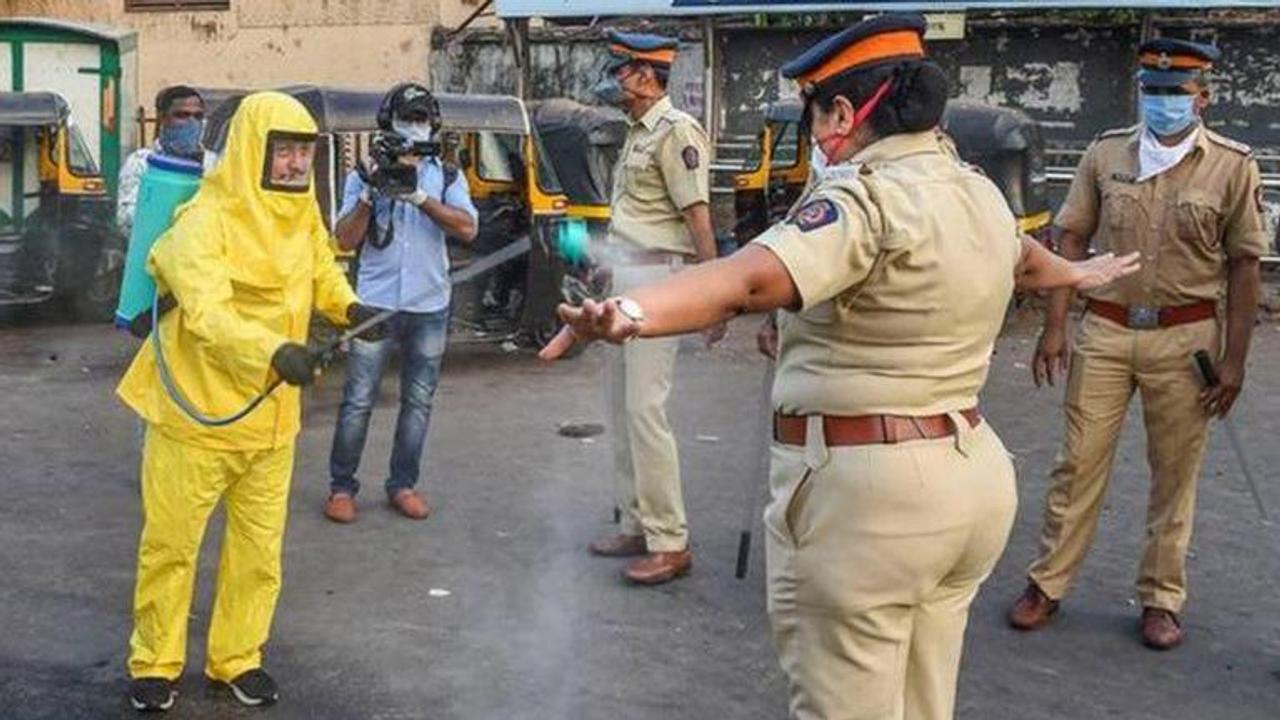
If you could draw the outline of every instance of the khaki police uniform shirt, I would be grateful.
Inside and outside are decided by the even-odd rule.
[[[875,143],[847,163],[827,169],[816,186],[785,221],[767,230],[755,242],[771,250],[784,263],[800,295],[801,310],[778,313],[780,352],[774,389],[774,407],[786,414],[866,415],[871,414],[929,415],[974,407],[987,374],[990,356],[1010,298],[1021,247],[1015,219],[998,189],[986,177],[949,155],[934,132],[895,135]]]
[[[696,255],[696,247],[680,212],[698,203],[709,203],[709,144],[704,131],[693,117],[675,108],[668,97],[663,97],[638,120],[632,123],[615,169],[609,234],[611,239],[635,250],[668,252],[685,255]]]
[[[1088,297],[1120,304],[1165,307],[1219,299],[1225,287],[1228,258],[1262,256],[1268,247],[1262,210],[1259,168],[1248,147],[1203,128],[1198,129],[1193,148],[1176,166],[1142,182],[1137,182],[1139,145],[1143,126],[1105,132],[1087,150],[1078,167],[1067,198],[1057,216],[1055,224],[1084,238],[1092,238],[1096,250],[1120,253],[1141,252],[1142,270],[1107,287],[1085,293]]]

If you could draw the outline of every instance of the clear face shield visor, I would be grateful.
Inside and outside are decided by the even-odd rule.
[[[267,190],[299,193],[308,191],[311,183],[317,138],[317,134],[286,131],[269,131],[267,138],[262,187]]]

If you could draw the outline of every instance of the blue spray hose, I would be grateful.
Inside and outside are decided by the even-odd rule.
[[[160,295],[158,289],[153,298],[153,325],[151,337],[160,378],[166,391],[175,404],[192,420],[207,427],[225,427],[239,421],[252,412],[281,384],[282,380],[278,378],[240,410],[228,416],[217,418],[206,416],[187,399],[171,375],[165,358],[159,331],[160,317],[159,299]]]

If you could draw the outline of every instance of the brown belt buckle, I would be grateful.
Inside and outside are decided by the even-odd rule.
[[[1160,327],[1159,308],[1147,306],[1132,305],[1128,307],[1128,320],[1127,324],[1130,329],[1144,330],[1157,329]]]

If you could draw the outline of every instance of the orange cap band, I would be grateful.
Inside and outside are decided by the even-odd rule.
[[[676,49],[661,49],[649,51],[638,51],[622,45],[616,44],[610,46],[611,51],[617,54],[629,56],[634,61],[646,61],[669,65],[673,64],[676,54]]]
[[[900,30],[877,34],[850,45],[811,72],[799,78],[800,84],[817,84],[849,68],[881,60],[899,57],[925,57],[924,47],[920,34],[913,30]]]
[[[1190,55],[1173,55],[1162,53],[1147,52],[1140,55],[1139,62],[1141,66],[1167,70],[1188,70],[1207,69],[1211,67],[1212,63],[1205,59]]]

